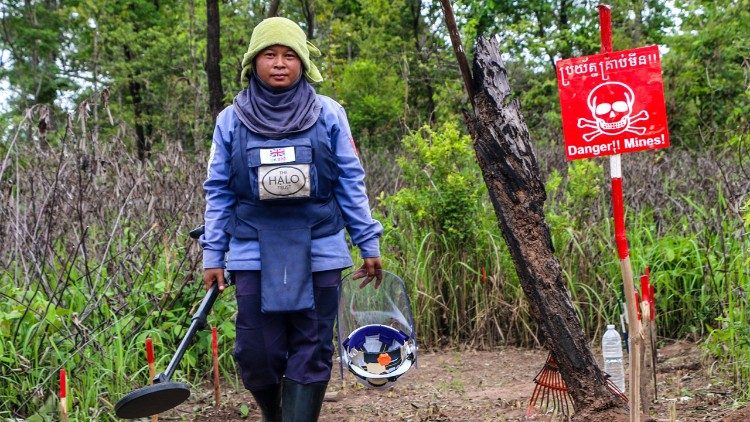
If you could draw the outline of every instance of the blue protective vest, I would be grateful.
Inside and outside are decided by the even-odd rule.
[[[234,238],[256,240],[260,243],[261,267],[261,311],[266,312],[291,312],[315,309],[311,264],[311,239],[334,235],[344,228],[344,221],[333,191],[339,172],[324,121],[321,116],[311,128],[287,138],[277,140],[267,139],[250,131],[237,119],[231,142],[231,166],[229,186],[236,196],[237,202],[228,220],[226,231]]]
[[[334,198],[333,189],[339,175],[327,130],[322,115],[312,127],[304,131],[279,140],[268,139],[252,132],[237,118],[231,142],[231,169],[229,186],[236,195],[237,203],[227,223],[225,230],[235,238],[253,240],[258,238],[258,229],[280,230],[310,228],[312,239],[329,236],[337,233],[345,227],[341,211]],[[291,199],[261,200],[259,187],[263,180],[259,181],[259,170],[261,166],[261,150],[271,148],[283,148],[294,147],[295,160],[287,164],[309,164],[310,190],[309,198]]]

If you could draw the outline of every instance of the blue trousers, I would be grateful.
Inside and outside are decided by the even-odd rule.
[[[234,356],[239,366],[244,386],[249,390],[260,390],[280,383],[284,377],[302,384],[330,381],[333,351],[333,328],[338,308],[339,289],[341,278],[341,269],[313,273],[315,309],[307,311],[265,314],[261,312],[260,271],[233,271],[236,288],[236,298],[238,306],[238,313],[236,321],[236,340]]]

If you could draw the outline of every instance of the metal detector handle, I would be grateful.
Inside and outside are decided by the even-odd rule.
[[[153,383],[158,383],[170,380],[185,352],[191,343],[196,333],[206,327],[207,323],[207,315],[211,310],[220,292],[218,283],[214,283],[208,291],[201,303],[198,309],[192,318],[191,323],[187,331],[165,371],[159,374],[154,378]],[[225,271],[225,286],[232,285],[231,275],[228,271]]]
[[[203,235],[205,231],[205,225],[199,225],[193,229],[189,232],[189,236],[193,239],[199,239],[201,235]]]

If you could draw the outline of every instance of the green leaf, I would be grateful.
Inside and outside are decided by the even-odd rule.
[[[244,403],[240,406],[239,410],[240,416],[243,418],[247,418],[249,415],[249,407],[245,404]]]
[[[675,253],[674,249],[670,248],[667,248],[665,251],[665,257],[668,262],[670,262],[674,261],[675,257]]]

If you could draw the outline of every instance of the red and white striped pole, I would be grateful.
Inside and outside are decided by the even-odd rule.
[[[213,373],[214,391],[215,405],[217,408],[220,404],[220,382],[219,371],[218,348],[218,342],[217,329],[214,325],[212,328],[212,344],[213,366]]]
[[[152,340],[149,336],[145,341],[146,353],[149,371],[149,385],[152,385],[155,377],[156,372],[155,367],[155,359]],[[151,416],[151,422],[158,422],[158,416],[154,415],[155,416]]]
[[[629,399],[630,409],[629,418],[631,422],[640,421],[640,349],[642,342],[642,331],[640,322],[638,318],[638,304],[636,300],[632,268],[630,260],[625,226],[621,162],[621,155],[610,156],[610,165],[613,211],[615,230],[615,237],[623,279],[628,319],[630,344],[629,349]],[[611,7],[601,3],[598,7],[600,23],[601,53],[609,53],[613,51],[612,40]]]
[[[68,422],[67,396],[67,376],[65,368],[61,368],[60,371],[59,386],[60,408],[60,418],[61,422]]]

